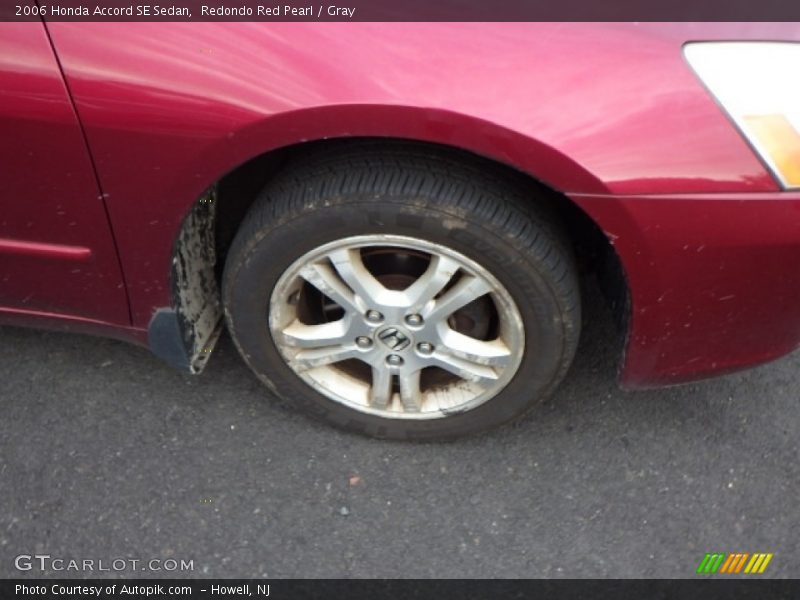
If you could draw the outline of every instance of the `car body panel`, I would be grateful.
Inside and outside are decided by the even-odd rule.
[[[688,41],[710,39],[800,39],[797,25],[754,23],[697,24],[529,23],[54,23],[48,26],[91,149],[127,283],[131,312],[130,331],[143,331],[156,311],[171,304],[170,267],[181,223],[199,197],[222,176],[264,152],[314,140],[348,137],[396,137],[447,144],[498,160],[527,173],[573,198],[609,236],[623,264],[633,297],[631,328],[622,375],[628,385],[684,381],[776,356],[796,346],[798,309],[788,285],[796,281],[786,265],[773,264],[782,250],[794,256],[800,235],[786,218],[794,213],[797,197],[784,194],[684,61],[681,46]],[[748,253],[749,227],[757,227],[752,256]],[[772,225],[779,227],[775,240],[767,234]],[[782,314],[786,327],[774,332]]]
[[[800,192],[775,193],[597,197],[573,195],[573,199],[603,225],[617,252],[623,259],[631,296],[630,330],[621,382],[628,387],[645,387],[672,383],[718,374],[774,359],[797,348],[800,337]]]
[[[165,279],[180,221],[205,188],[238,165],[266,151],[308,140],[350,136],[404,137],[449,144],[500,159],[534,175],[560,191],[579,193],[632,193],[776,190],[776,184],[688,69],[680,52],[685,32],[667,27],[589,24],[295,23],[57,23],[49,26],[96,161],[128,281],[135,326],[144,326],[157,308],[169,304],[169,287]]]
[[[108,221],[87,148],[51,45],[41,23],[2,23],[0,38],[0,132],[0,163],[2,167],[4,196],[0,218],[0,311],[9,320],[42,313],[70,316],[128,327],[130,320],[127,297]]]

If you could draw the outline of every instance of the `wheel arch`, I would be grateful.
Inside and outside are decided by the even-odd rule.
[[[519,135],[481,121],[476,130],[462,136],[456,122],[437,111],[428,111],[418,124],[420,137],[385,135],[325,135],[310,139],[296,134],[304,129],[296,122],[292,130],[299,140],[281,145],[246,159],[210,185],[189,208],[173,245],[171,276],[171,315],[159,311],[151,322],[151,346],[156,354],[185,370],[200,372],[212,349],[219,329],[209,329],[209,321],[217,318],[219,303],[219,284],[227,251],[245,214],[258,191],[293,158],[321,145],[358,143],[367,140],[394,143],[399,141],[459,157],[461,160],[478,162],[530,188],[532,195],[551,205],[559,215],[575,248],[584,276],[594,272],[620,326],[620,350],[626,338],[629,306],[629,291],[622,261],[596,222],[552,182],[605,192],[605,187],[588,172],[556,151],[538,142],[530,141],[530,154],[506,151],[502,148],[518,148]],[[180,342],[173,340],[168,351],[159,351],[152,342],[165,339],[154,334],[166,325],[173,337],[180,335]],[[195,319],[188,317],[187,301],[207,307],[202,319],[203,331],[198,333]],[[213,244],[214,282],[209,281],[209,257],[195,250],[200,239]],[[478,145],[489,150],[476,152],[468,142],[463,145],[445,144],[430,139],[476,140],[486,134],[490,139]],[[543,180],[520,165],[536,161],[537,157],[542,161],[536,164],[537,170],[553,175]],[[303,111],[303,124],[309,125],[321,118],[321,113]],[[346,120],[338,122],[337,128],[348,129]],[[177,361],[176,348],[185,352]],[[211,305],[215,307],[211,319],[208,312]],[[195,291],[187,297],[186,288],[191,288]],[[283,133],[286,127],[276,127]],[[240,136],[253,135],[252,131]]]

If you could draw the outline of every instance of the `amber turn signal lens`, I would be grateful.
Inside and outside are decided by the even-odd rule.
[[[779,114],[772,114],[768,115],[744,116],[742,120],[753,140],[771,161],[773,166],[788,187],[795,187],[800,186],[800,134],[784,116]]]

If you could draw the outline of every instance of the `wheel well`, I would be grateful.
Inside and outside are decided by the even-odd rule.
[[[535,178],[512,167],[463,150],[426,142],[391,139],[384,140],[391,144],[404,143],[419,147],[427,152],[443,153],[463,161],[472,163],[493,171],[498,176],[514,180],[518,185],[527,187],[538,201],[545,202],[557,216],[573,245],[584,289],[587,277],[595,276],[621,333],[626,332],[629,309],[629,291],[622,264],[615,250],[596,223],[568,197],[546,186]],[[215,227],[216,275],[220,281],[227,252],[248,209],[258,193],[271,178],[282,169],[291,167],[291,163],[332,145],[343,147],[369,142],[369,152],[379,148],[382,138],[346,138],[302,143],[268,152],[249,161],[223,177],[216,185],[216,218]],[[620,335],[620,351],[624,342],[624,335]]]

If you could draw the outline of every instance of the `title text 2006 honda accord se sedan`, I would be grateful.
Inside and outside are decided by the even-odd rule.
[[[629,388],[664,385],[710,376],[773,359],[800,344],[800,31],[796,24],[93,23],[31,22],[0,24],[0,162],[4,187],[0,220],[0,318],[2,322],[107,335],[138,343],[181,370],[201,372],[224,322],[247,365],[274,393],[312,415],[350,430],[393,439],[445,439],[510,422],[541,402],[567,374],[581,330],[581,286],[596,276],[619,321],[620,383]]]

